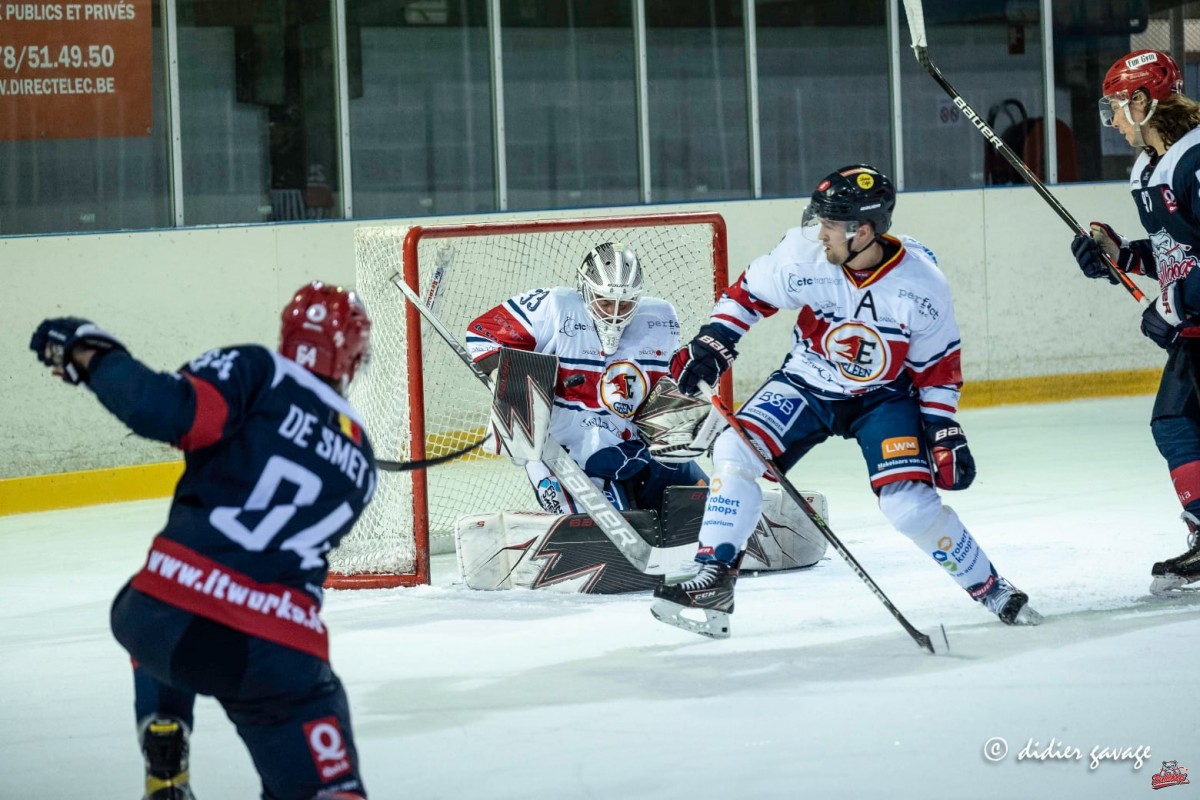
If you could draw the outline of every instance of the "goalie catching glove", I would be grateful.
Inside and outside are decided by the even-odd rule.
[[[719,378],[730,366],[738,354],[735,349],[737,337],[731,332],[719,325],[710,323],[702,326],[694,339],[673,354],[669,368],[671,377],[677,382],[680,391],[689,396],[695,396],[703,383],[715,387]]]
[[[648,443],[649,453],[657,461],[669,464],[687,463],[705,454],[726,424],[708,402],[684,394],[674,380],[665,376],[658,381],[635,417],[634,421],[643,439]]]
[[[46,319],[38,327],[31,338],[30,347],[44,365],[51,367],[52,373],[71,385],[89,382],[90,370],[101,356],[116,350],[125,351],[124,344],[86,319],[72,317]],[[77,363],[74,359],[75,351],[80,347],[87,347],[96,351],[87,367]]]
[[[946,490],[959,490],[968,488],[974,480],[976,473],[975,462],[969,450],[964,432],[956,421],[949,419],[941,419],[925,424],[925,436],[930,452],[934,483],[939,488]]]

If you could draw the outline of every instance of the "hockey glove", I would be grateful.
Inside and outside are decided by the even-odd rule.
[[[976,473],[975,462],[969,450],[964,432],[957,422],[948,418],[926,423],[924,434],[930,453],[934,482],[937,487],[946,490],[959,490],[968,488],[974,480]]]
[[[670,365],[670,374],[684,394],[691,396],[697,395],[701,382],[715,387],[718,379],[729,367],[737,356],[735,348],[737,336],[721,326],[709,323],[702,326],[694,339],[673,354]]]
[[[1182,339],[1193,339],[1200,338],[1200,324],[1194,323],[1187,323],[1173,324],[1164,318],[1158,310],[1158,304],[1154,303],[1146,307],[1142,315],[1141,326],[1141,332],[1159,346],[1165,349],[1170,348]]]
[[[1096,279],[1106,279],[1112,284],[1118,284],[1118,279],[1112,273],[1102,255],[1107,255],[1120,271],[1140,273],[1139,255],[1130,245],[1129,241],[1119,234],[1109,225],[1093,221],[1090,225],[1090,236],[1077,235],[1071,245],[1072,252],[1081,269],[1086,277]]]
[[[91,372],[99,358],[115,350],[126,351],[124,344],[86,319],[71,317],[46,319],[38,327],[31,338],[30,347],[44,365],[51,367],[52,373],[72,385],[89,382]],[[86,369],[74,361],[74,351],[81,346],[97,351]]]
[[[640,439],[625,441],[618,445],[605,448],[597,451],[584,463],[584,472],[591,477],[619,481],[625,481],[634,477],[650,466],[651,456],[648,448]]]

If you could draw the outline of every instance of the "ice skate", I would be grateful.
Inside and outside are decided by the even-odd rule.
[[[1188,512],[1184,512],[1182,517],[1189,530],[1187,551],[1180,555],[1154,564],[1151,571],[1152,577],[1151,594],[1162,596],[1178,595],[1187,592],[1194,591],[1200,587],[1187,587],[1186,585],[1200,580],[1200,520]]]
[[[1016,588],[1006,578],[998,578],[990,591],[978,600],[987,608],[996,614],[1003,623],[1010,625],[1039,625],[1044,618],[1028,605],[1028,595]]]
[[[667,624],[711,638],[721,639],[730,637],[730,619],[734,605],[733,595],[741,556],[732,564],[714,559],[700,562],[700,569],[695,576],[682,582],[669,585],[665,583],[656,588],[651,613],[657,619]],[[704,621],[683,615],[688,610],[698,610],[704,614]]]
[[[142,724],[141,737],[146,769],[144,800],[196,800],[190,788],[188,765],[188,727],[181,721],[171,717],[149,717]]]

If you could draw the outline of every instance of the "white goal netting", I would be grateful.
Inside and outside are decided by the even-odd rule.
[[[575,284],[575,270],[586,253],[599,242],[618,241],[634,248],[642,262],[648,294],[668,299],[676,306],[685,339],[693,334],[709,315],[716,293],[726,285],[723,221],[716,214],[675,214],[654,216],[417,227],[363,227],[356,230],[356,286],[373,320],[371,361],[351,387],[350,399],[363,416],[377,458],[399,461],[413,458],[417,421],[423,421],[426,459],[465,447],[485,434],[491,397],[484,386],[427,324],[419,337],[411,336],[404,295],[391,281],[397,273],[410,276],[409,284],[432,306],[438,319],[463,343],[467,322],[508,298],[535,288]],[[452,551],[454,521],[465,513],[538,508],[523,471],[485,449],[422,473],[382,473],[377,494],[357,525],[331,556],[332,571],[341,575],[386,576],[374,586],[428,581],[428,553]]]

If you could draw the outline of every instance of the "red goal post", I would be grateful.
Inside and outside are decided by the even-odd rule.
[[[539,287],[574,286],[577,265],[596,243],[616,240],[634,249],[642,263],[648,295],[665,298],[677,308],[684,342],[706,321],[716,298],[728,284],[726,225],[720,215],[709,211],[603,217],[546,219],[422,226],[363,226],[355,230],[356,286],[373,320],[371,362],[351,386],[350,399],[362,415],[377,457],[397,461],[437,457],[478,439],[486,430],[490,399],[486,390],[431,329],[422,334],[422,320],[391,280],[398,272],[449,330],[463,340],[468,321],[510,297]],[[524,472],[489,452],[477,452],[432,470],[409,473],[381,472],[376,496],[354,528],[330,555],[331,571],[327,585],[336,588],[380,588],[430,583],[429,554],[453,551],[453,523],[461,515],[482,511],[538,509]],[[721,392],[727,396],[732,383],[726,375]]]

